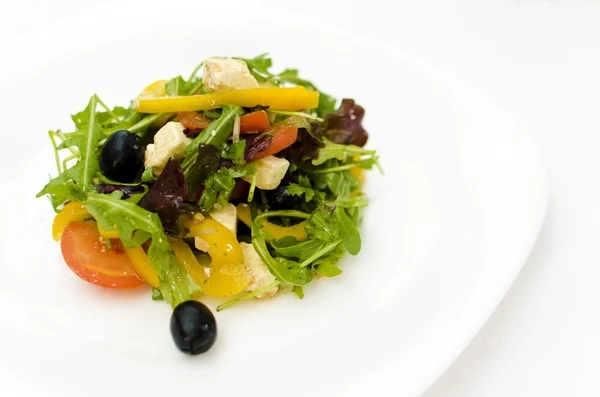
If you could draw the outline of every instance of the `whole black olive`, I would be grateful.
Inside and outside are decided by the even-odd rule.
[[[178,349],[187,354],[195,355],[203,353],[209,350],[214,343],[217,335],[217,328],[215,318],[209,309],[204,304],[191,300],[180,304],[174,309],[170,323],[170,329],[174,342]]]
[[[140,142],[139,136],[126,130],[119,130],[112,134],[106,141],[100,153],[99,162],[100,168],[103,174],[108,178],[118,182],[127,183],[133,182],[137,175],[143,167],[144,159],[144,149]]]

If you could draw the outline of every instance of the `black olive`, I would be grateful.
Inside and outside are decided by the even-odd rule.
[[[217,335],[217,328],[215,318],[209,309],[204,304],[191,300],[180,304],[174,309],[170,323],[170,329],[174,342],[178,349],[187,354],[195,355],[203,353],[209,350],[214,343]]]
[[[112,134],[106,141],[100,153],[99,162],[100,168],[103,174],[108,178],[115,181],[123,183],[132,183],[143,167],[144,157],[144,147],[140,144],[140,140],[139,136],[126,130],[119,130]]]

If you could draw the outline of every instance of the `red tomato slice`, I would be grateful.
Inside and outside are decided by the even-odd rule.
[[[191,111],[186,111],[184,112],[179,112],[177,117],[179,122],[186,128],[190,130],[198,132],[197,130],[201,130],[207,127],[211,124],[211,120],[208,119],[201,114]]]
[[[273,127],[277,128],[270,132],[264,132],[269,136],[261,137],[253,142],[250,146],[249,150],[246,151],[246,161],[251,162],[273,155],[290,146],[297,140],[298,127],[292,126]],[[263,150],[260,151],[254,150],[253,145],[261,146],[257,142],[266,139],[270,139],[270,145]]]
[[[244,134],[253,133],[258,133],[263,132],[267,130],[271,127],[266,111],[260,110],[245,115],[240,118],[240,133]]]
[[[66,263],[80,278],[93,284],[107,288],[122,289],[132,288],[145,284],[135,273],[128,257],[123,249],[119,240],[110,240],[113,248],[109,250],[93,224],[88,222],[71,222],[64,230],[61,241],[61,249],[63,257]]]

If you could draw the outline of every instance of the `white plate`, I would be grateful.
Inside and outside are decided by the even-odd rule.
[[[367,40],[290,22],[288,17],[263,15],[268,24],[256,24],[246,17],[250,9],[230,10],[226,21],[201,18],[182,27],[180,15],[167,29],[161,28],[170,18],[157,9],[120,10],[121,16],[99,14],[42,36],[32,43],[14,43],[15,50],[4,60],[0,106],[4,109],[1,147],[2,203],[0,318],[0,382],[4,389],[54,396],[163,395],[201,394],[206,395],[376,395],[393,386],[394,395],[414,395],[422,392],[454,359],[495,308],[521,268],[538,234],[546,210],[547,186],[539,156],[528,135],[493,105],[450,77],[395,48],[385,48]],[[242,304],[218,314],[219,339],[211,351],[200,357],[187,357],[175,350],[168,331],[169,306],[151,301],[148,290],[116,292],[99,289],[79,280],[63,263],[58,246],[49,234],[53,214],[46,199],[33,199],[54,166],[46,132],[49,128],[70,128],[69,114],[83,108],[94,91],[108,104],[126,104],[147,82],[188,72],[207,55],[252,56],[266,50],[272,53],[277,68],[293,65],[325,91],[340,97],[353,97],[368,110],[365,124],[371,135],[370,146],[379,150],[386,176],[371,175],[366,189],[372,200],[365,215],[363,252],[343,261],[343,276],[313,283],[302,301],[290,295],[267,301]],[[204,14],[189,8],[188,15],[210,15],[203,5]]]

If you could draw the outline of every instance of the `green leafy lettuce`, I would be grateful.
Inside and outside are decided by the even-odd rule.
[[[304,196],[306,202],[310,202],[314,199],[318,199],[323,200],[325,196],[325,193],[314,189],[311,184],[310,179],[308,176],[300,174],[299,177],[299,184],[291,183],[287,186],[286,190],[286,194],[294,196]]]
[[[75,165],[68,169],[52,180],[38,193],[36,197],[40,197],[47,194],[52,195],[52,202],[55,209],[69,197],[71,187],[70,185],[74,183],[81,187],[84,192],[94,190],[92,182],[93,178],[100,170],[98,157],[95,152],[99,142],[104,137],[96,118],[96,110],[98,99],[96,95],[91,97],[87,107],[82,112],[78,113],[76,126],[77,125],[79,129],[79,134],[72,136],[63,142],[64,146],[71,148],[76,147],[80,158]]]
[[[288,68],[278,74],[274,74],[269,70],[272,65],[272,59],[265,53],[251,59],[243,58],[234,58],[244,61],[248,66],[250,73],[264,86],[281,86],[287,84],[291,84],[304,87],[310,90],[319,92],[319,103],[315,113],[320,117],[324,116],[335,111],[337,101],[332,97],[319,90],[313,83],[305,79],[300,78],[297,69]]]
[[[87,195],[84,205],[90,213],[105,230],[110,231],[116,230],[124,245],[129,248],[137,247],[149,240],[148,257],[151,264],[158,274],[160,282],[160,291],[164,299],[174,307],[182,302],[190,299],[189,285],[187,274],[178,261],[169,243],[157,214],[148,211],[140,207],[135,203],[121,199],[122,192],[116,192],[110,195],[91,193]]]

